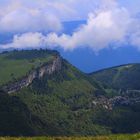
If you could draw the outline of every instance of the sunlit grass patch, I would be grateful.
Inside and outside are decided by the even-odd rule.
[[[18,138],[14,137],[0,137],[0,140],[140,140],[140,134],[134,134],[132,135],[117,135],[105,136],[89,137],[16,137]]]

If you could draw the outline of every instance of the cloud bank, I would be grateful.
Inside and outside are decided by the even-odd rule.
[[[31,1],[23,0],[2,0],[0,6],[0,32],[3,33],[8,32],[6,33],[12,32],[16,33],[33,32],[37,32],[35,31],[42,32],[53,31],[57,31],[61,30],[62,27],[60,19],[53,13],[48,10],[47,8],[49,7],[49,3],[47,3],[43,0],[38,1],[30,0]]]
[[[128,33],[130,24],[131,24],[131,20],[128,13],[125,9],[121,8],[123,9],[116,9],[112,11],[102,11],[96,14],[96,15],[92,13],[90,14],[86,24],[80,27],[77,31],[72,34],[72,36],[64,34],[63,34],[60,36],[59,36],[55,33],[50,33],[46,39],[48,41],[46,41],[49,46],[60,46],[64,48],[66,50],[70,50],[74,49],[78,47],[84,47],[86,46],[94,50],[94,51],[98,51],[104,48],[109,47],[112,43],[119,42],[123,42]],[[124,21],[126,22],[121,22]]]
[[[63,48],[65,50],[73,50],[79,48],[86,47],[91,48],[95,53],[105,48],[113,47],[117,47],[124,46],[121,44],[128,44],[137,47],[140,51],[140,19],[135,15],[139,14],[128,10],[128,8],[121,5],[115,0],[99,0],[98,2],[94,0],[85,0],[83,3],[83,0],[69,0],[65,2],[62,0],[59,1],[59,4],[57,0],[45,0],[47,1],[42,0],[38,3],[33,4],[25,0],[21,0],[19,4],[19,1],[14,2],[12,6],[8,9],[7,7],[7,14],[0,12],[0,31],[7,32],[11,31],[15,31],[20,32],[22,28],[23,33],[14,35],[13,40],[11,43],[0,45],[1,48],[35,48],[46,47],[54,49],[54,48],[59,47]],[[71,17],[74,19],[80,19],[88,15],[86,24],[81,25],[72,35],[64,34],[65,33],[59,34],[55,33],[61,29],[61,21],[66,20],[72,20]],[[42,31],[55,31],[49,33],[46,35],[43,34]],[[48,10],[44,9],[48,6]],[[9,12],[12,9],[17,9]],[[21,7],[21,1],[23,5]],[[81,6],[83,9],[81,12]],[[17,22],[14,20],[17,19]],[[80,4],[80,6],[77,5]]]
[[[16,50],[16,48],[20,49],[29,48],[39,48],[45,46],[44,42],[45,40],[45,35],[44,37],[42,33],[35,32],[37,33],[28,32],[30,33],[25,33],[21,35],[15,35],[13,39],[12,43],[4,44],[5,45],[0,45],[0,48],[6,49],[11,48],[15,48]]]

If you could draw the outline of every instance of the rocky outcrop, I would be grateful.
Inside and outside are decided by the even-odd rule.
[[[13,93],[17,91],[18,91],[24,87],[26,87],[30,85],[33,81],[34,79],[39,78],[39,79],[43,77],[45,75],[49,75],[53,74],[53,73],[58,71],[61,70],[62,64],[62,58],[60,56],[56,56],[52,61],[48,63],[43,65],[35,70],[34,70],[27,75],[28,76],[23,77],[19,80],[10,84],[7,85],[3,87],[3,89],[5,92],[11,94],[9,93]]]
[[[63,58],[59,57],[56,57],[52,62],[51,64],[45,65],[40,68],[38,72],[39,72],[37,76],[39,77],[37,78],[41,78],[46,74],[51,75],[52,74],[56,71],[57,71],[61,70],[62,64],[62,60],[61,59]]]
[[[135,104],[140,103],[140,97],[134,97],[122,96],[118,96],[111,98],[110,99],[103,96],[100,96],[100,97],[92,101],[93,106],[101,106],[106,109],[109,110],[113,110],[114,107],[119,106],[130,106]]]
[[[104,97],[105,96],[102,96],[98,97],[98,98],[93,100],[92,103],[93,106],[99,106],[105,108],[103,109],[112,110],[113,108],[113,107],[108,98]]]

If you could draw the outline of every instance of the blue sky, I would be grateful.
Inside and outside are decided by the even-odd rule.
[[[86,72],[94,71],[103,68],[126,63],[139,62],[140,46],[140,0],[72,0],[29,0],[1,0],[0,5],[0,49],[16,48],[20,49],[29,48],[43,48],[56,49],[60,51],[63,56],[71,62],[82,70]]]

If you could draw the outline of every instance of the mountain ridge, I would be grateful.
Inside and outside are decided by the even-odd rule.
[[[104,69],[100,71],[92,73],[90,75],[103,84],[107,86],[110,86],[116,89],[117,87],[117,89],[128,90],[128,89],[131,90],[139,90],[140,88],[139,83],[138,85],[140,77],[139,73],[140,67],[140,63],[132,63],[130,64],[122,65],[106,69]]]
[[[103,68],[99,70],[88,73],[87,74],[91,75],[95,73],[102,72],[102,71],[110,69],[115,68],[126,66],[138,64],[140,64],[140,63],[124,63],[124,64],[113,66],[105,68]]]
[[[4,136],[9,134],[10,136],[28,135],[32,136],[37,135],[62,136],[84,136],[103,135],[113,133],[135,133],[139,131],[140,125],[139,121],[140,113],[139,106],[140,104],[137,99],[139,99],[139,92],[135,93],[128,91],[131,93],[125,92],[127,91],[120,92],[112,87],[106,86],[100,80],[96,80],[96,77],[86,73],[82,72],[60,56],[57,52],[50,51],[46,50],[23,50],[21,51],[15,51],[9,52],[5,54],[0,55],[0,62],[5,68],[3,74],[3,67],[0,68],[0,80],[4,76],[7,80],[1,83],[5,83],[9,80],[11,84],[15,85],[15,81],[17,81],[24,75],[28,74],[27,70],[32,72],[32,68],[40,70],[38,66],[42,66],[43,64],[47,64],[51,65],[51,69],[47,70],[49,65],[41,70],[41,77],[37,76],[31,80],[29,85],[22,88],[12,93],[8,94],[1,91],[5,96],[1,96],[2,100],[0,100],[0,114],[1,112],[0,120],[3,120],[5,122],[0,129],[0,135]],[[8,127],[9,123],[5,121],[8,116],[12,116],[12,118],[7,118],[13,123],[14,131],[12,131],[12,127]],[[57,61],[56,67],[53,67],[53,57],[57,58],[58,55],[62,61]],[[25,106],[25,109],[20,111],[20,107]],[[25,130],[30,129],[29,134]],[[9,112],[6,110],[8,109],[12,110]],[[23,65],[25,69],[26,68],[23,72]],[[21,115],[22,120],[19,120]],[[16,114],[20,115],[18,118]],[[15,102],[17,103],[15,108]],[[5,108],[2,106],[6,105]],[[3,109],[5,113],[3,113]]]
[[[22,79],[18,81],[3,87],[3,90],[8,93],[12,93],[17,92],[17,91],[22,89],[23,88],[28,86],[32,83],[34,79],[39,78],[41,78],[46,74],[50,75],[51,74],[55,72],[60,70],[61,68],[61,58],[60,56],[56,56],[56,59],[55,57],[53,61],[52,59],[52,62],[45,64],[44,64],[36,69],[32,70],[28,75],[27,73],[27,76],[20,78]]]

